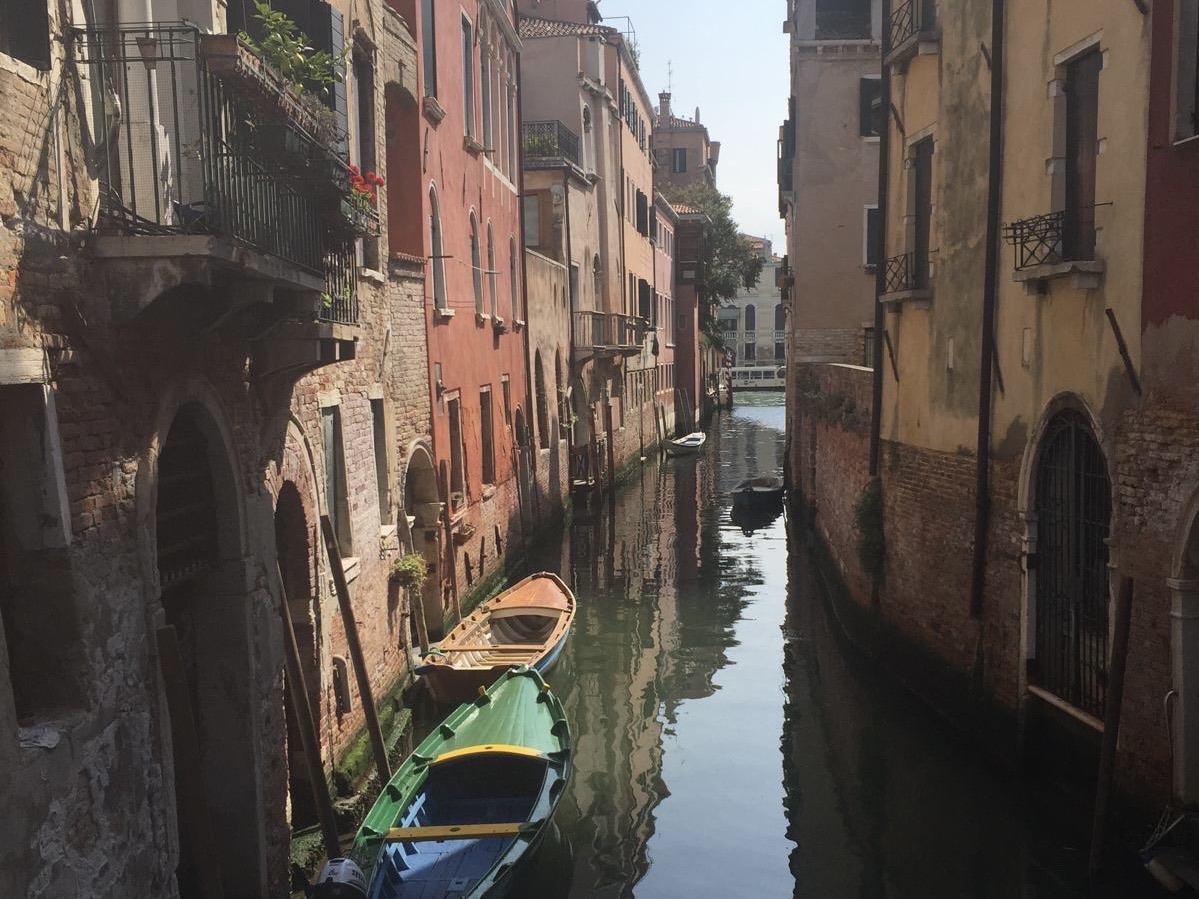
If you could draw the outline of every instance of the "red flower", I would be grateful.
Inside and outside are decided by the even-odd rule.
[[[375,178],[375,184],[380,187],[386,186],[385,185],[384,177],[376,175]]]
[[[359,168],[354,165],[348,165],[348,173],[352,176],[360,176],[361,173]]]

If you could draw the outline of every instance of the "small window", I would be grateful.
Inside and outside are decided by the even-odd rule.
[[[510,239],[509,266],[511,303],[512,315],[514,322],[521,321],[521,298],[518,279],[518,263],[515,239]]]
[[[685,148],[677,148],[673,150],[673,164],[672,169],[674,173],[687,173],[687,152]]]
[[[470,21],[464,17],[462,21],[462,54],[464,131],[467,137],[473,138],[475,134],[475,82],[473,44],[473,27]]]
[[[637,190],[635,196],[636,220],[636,227],[639,233],[645,236],[649,236],[649,214],[648,199],[647,195],[639,190]]]
[[[490,221],[488,225],[487,268],[487,279],[491,315],[498,317],[499,315],[497,278],[493,229]]]
[[[390,479],[391,455],[389,449],[390,444],[387,438],[387,420],[385,399],[371,399],[372,425],[380,524],[385,526],[391,524],[391,502]]]
[[[507,426],[512,426],[511,395],[511,384],[509,375],[503,375],[501,381],[504,421]]]
[[[50,34],[47,1],[43,0],[0,0],[0,52],[42,70],[50,69]]]
[[[353,57],[353,67],[357,105],[357,147],[358,163],[363,174],[374,170],[376,165],[374,94],[374,71],[370,51],[361,44],[356,42]]]
[[[881,80],[879,77],[864,77],[859,80],[859,123],[860,135],[864,137],[879,137],[883,123],[882,114]]]
[[[489,150],[493,149],[493,131],[491,101],[492,103],[491,76],[491,67],[489,55],[485,48],[481,50],[480,59],[481,104],[482,120],[482,135],[485,148]]]
[[[522,197],[523,207],[524,241],[526,247],[537,248],[540,244],[540,197],[536,193]]]
[[[325,463],[325,488],[326,510],[332,523],[342,558],[353,557],[347,488],[341,416],[339,406],[333,406],[322,409],[322,439]]]
[[[491,386],[487,386],[480,389],[480,420],[482,461],[482,480],[484,484],[496,484],[496,474]]]
[[[449,424],[450,458],[451,480],[450,487],[451,495],[450,499],[452,512],[460,511],[466,504],[466,491],[465,464],[461,418],[460,398],[456,395],[447,400]]]
[[[1199,135],[1199,0],[1179,0],[1176,7],[1178,17],[1177,30],[1177,50],[1175,74],[1175,113],[1174,134],[1175,140],[1182,140]]]
[[[470,220],[470,244],[474,299],[476,313],[483,315],[484,309],[480,239],[477,220],[472,213]]]
[[[756,344],[753,342],[746,342],[744,348],[743,359],[748,361],[756,359]]]
[[[880,260],[881,254],[881,214],[878,206],[867,206],[864,210],[865,221],[863,259],[864,266],[871,271],[875,270]]]

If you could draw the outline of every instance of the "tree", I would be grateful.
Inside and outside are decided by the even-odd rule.
[[[700,316],[702,329],[719,344],[723,346],[723,333],[716,326],[714,311],[721,301],[735,298],[742,288],[751,288],[757,285],[763,266],[763,259],[740,233],[731,213],[732,198],[704,184],[696,184],[689,187],[675,190],[668,195],[668,201],[690,205],[704,213],[712,222],[706,229],[701,257],[700,274],[697,284],[700,298]]]

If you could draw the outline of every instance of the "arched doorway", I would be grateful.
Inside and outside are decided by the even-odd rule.
[[[182,899],[200,895],[201,866],[210,865],[220,871],[227,896],[256,895],[261,885],[262,838],[253,708],[253,678],[236,478],[222,433],[206,408],[197,401],[180,406],[162,441],[156,473],[155,544],[161,603],[167,625],[173,627],[179,648],[178,671],[185,684],[168,684],[169,715],[189,716],[191,721],[172,720],[176,807],[180,835],[179,890]],[[216,858],[193,858],[190,850],[197,844],[196,829],[206,827]],[[184,743],[179,735],[194,729],[194,741]],[[196,790],[201,791],[202,803],[195,803]]]
[[[299,489],[293,481],[285,481],[277,497],[274,521],[277,554],[308,696],[309,705],[318,723],[321,719],[319,645],[319,600],[315,586],[312,545],[313,525],[308,519]],[[291,685],[285,683],[284,698],[286,725],[286,755],[288,771],[288,806],[290,823],[293,831],[317,824],[319,820],[299,729],[301,720],[292,700]]]
[[[418,444],[411,452],[406,469],[404,485],[404,506],[412,541],[411,550],[424,558],[428,571],[420,597],[409,597],[414,606],[408,611],[412,617],[418,612],[415,603],[419,603],[430,637],[437,638],[442,632],[443,611],[441,601],[442,561],[442,544],[440,522],[442,509],[439,497],[436,473],[431,454],[425,446]],[[410,628],[413,634],[419,633],[415,623],[410,621]]]
[[[1028,665],[1029,691],[1043,700],[1030,708],[1026,752],[1043,774],[1080,796],[1091,795],[1097,773],[1099,739],[1106,708],[1110,610],[1108,537],[1111,531],[1112,498],[1107,464],[1087,416],[1070,407],[1056,413],[1045,426],[1035,460],[1030,488],[1036,525],[1036,555],[1031,564],[1030,657]]]

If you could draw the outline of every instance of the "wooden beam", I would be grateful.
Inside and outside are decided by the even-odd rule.
[[[208,806],[199,749],[200,743],[196,726],[190,691],[175,627],[168,625],[157,629],[158,656],[170,721],[175,775],[175,795],[180,824],[181,879],[185,879],[194,888],[199,899],[225,899],[217,854],[213,841],[213,825]]]
[[[321,761],[319,737],[315,717],[309,699],[309,692],[302,664],[281,569],[276,562],[281,615],[283,621],[286,664],[286,676],[293,709],[299,719],[297,723],[309,779],[318,813],[327,858],[338,858],[341,854],[340,839],[337,828],[331,797]]]
[[[431,654],[454,652],[479,651],[540,651],[543,647],[539,644],[534,645],[524,644],[481,644],[477,645],[464,645],[449,647],[440,647],[435,650],[431,650]]]
[[[349,651],[355,672],[377,769],[381,783],[385,784],[391,779],[391,769],[379,721],[351,602],[336,536],[329,515],[323,514],[321,518],[321,527],[327,554],[341,613]]]
[[[1142,395],[1142,387],[1126,343],[1112,308],[1108,307],[1104,310],[1117,342],[1117,346],[1126,370],[1129,379],[1135,392],[1138,396]]]
[[[516,836],[534,827],[526,822],[471,824],[403,827],[389,829],[385,838],[387,842],[408,842],[481,839],[497,837]]]

